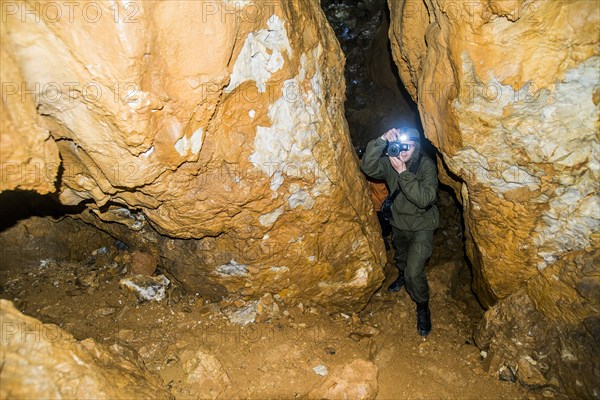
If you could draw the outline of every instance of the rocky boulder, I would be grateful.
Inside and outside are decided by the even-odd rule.
[[[160,399],[172,399],[171,393],[162,385],[160,379],[147,370],[137,353],[120,345],[106,346],[89,339],[79,341],[56,325],[43,323],[38,320],[20,313],[10,301],[0,300],[0,317],[2,328],[0,346],[0,398],[6,398],[101,399],[151,398]]]

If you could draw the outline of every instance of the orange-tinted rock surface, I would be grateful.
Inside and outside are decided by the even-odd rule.
[[[0,75],[2,100],[0,104],[0,191],[16,189],[25,190],[33,190],[43,194],[55,191],[55,181],[60,163],[57,146],[44,122],[42,117],[36,113],[36,95],[26,96],[27,91],[35,92],[36,86],[34,82],[31,86],[27,85],[14,54],[16,43],[7,43],[8,28],[3,19],[0,25],[0,34],[2,46],[0,46]],[[4,20],[4,11],[1,16]]]
[[[485,305],[492,305],[501,299],[518,303],[522,297],[512,295],[523,286],[536,311],[564,333],[559,335],[562,345],[566,347],[573,336],[563,329],[580,332],[582,340],[595,349],[596,357],[590,357],[586,346],[575,346],[571,360],[591,372],[580,378],[563,370],[563,384],[572,392],[585,397],[600,394],[597,338],[600,279],[598,256],[600,209],[597,195],[599,178],[598,107],[600,96],[598,38],[600,34],[600,7],[596,1],[453,1],[389,0],[393,25],[390,31],[394,56],[403,81],[418,104],[426,135],[442,152],[441,178],[454,187],[464,208],[467,253],[474,266],[476,294]]]
[[[48,144],[47,164],[55,160],[57,147],[62,163],[49,174],[60,179],[3,181],[3,189],[22,187],[44,192],[56,184],[62,204],[73,205],[85,202],[92,213],[84,212],[82,218],[119,235],[119,239],[152,254],[192,291],[220,288],[219,292],[258,298],[266,291],[279,294],[284,301],[307,301],[336,308],[361,308],[382,280],[383,244],[375,239],[379,231],[343,118],[343,58],[334,36],[316,1],[231,2],[146,1],[122,3],[54,3],[53,7],[13,2],[3,8],[3,59],[11,59],[6,79],[34,88],[34,93],[6,92],[8,114],[3,110],[3,148],[10,143],[14,156],[8,160],[17,166],[26,164],[34,145],[20,138],[20,128],[10,121],[39,121],[39,134],[30,140]]]
[[[138,354],[126,347],[115,344],[110,347],[97,343],[91,339],[78,341],[71,335],[56,325],[43,323],[36,319],[20,313],[9,300],[0,300],[0,319],[2,323],[0,362],[2,366],[0,377],[0,398],[34,398],[75,399],[92,398],[103,399],[126,398],[145,398],[168,399],[172,398],[171,394],[164,388],[160,379],[149,372],[145,367]]]

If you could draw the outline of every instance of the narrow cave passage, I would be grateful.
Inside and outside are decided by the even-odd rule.
[[[321,0],[322,7],[337,36],[346,59],[345,71],[346,87],[345,114],[354,146],[361,158],[367,143],[393,128],[415,128],[422,134],[423,130],[417,106],[408,93],[399,77],[392,56],[388,34],[389,28],[389,9],[385,0],[368,1],[356,3],[348,0]],[[438,314],[445,314],[447,308],[457,307],[454,312],[455,321],[440,317],[433,319],[437,329],[448,335],[447,341],[457,341],[456,334],[462,335],[465,345],[473,344],[469,330],[473,330],[482,317],[484,311],[471,289],[472,277],[471,268],[464,250],[462,208],[451,188],[439,182],[436,204],[440,210],[440,225],[435,234],[433,254],[426,264],[427,274],[432,276],[433,297],[443,306],[434,311]],[[386,279],[381,288],[361,315],[376,315],[372,320],[392,331],[397,330],[397,339],[376,341],[378,347],[373,354],[385,367],[380,369],[382,384],[380,390],[381,398],[427,397],[428,390],[418,391],[419,378],[403,376],[395,371],[414,367],[415,363],[425,371],[431,371],[431,366],[425,365],[419,360],[411,360],[411,356],[403,353],[414,349],[407,349],[399,343],[408,328],[395,325],[399,320],[394,318],[394,312],[400,312],[404,326],[406,316],[411,315],[410,299],[403,299],[401,312],[393,294],[386,293],[386,289],[397,277],[394,258],[394,250],[387,236],[388,260],[386,267]],[[446,363],[448,380],[466,380],[473,381],[474,377],[458,374]],[[425,138],[423,150],[434,161],[438,156],[438,150]],[[376,187],[383,183],[367,176],[372,191],[379,191]],[[419,354],[425,353],[430,343],[425,342],[418,344]],[[380,209],[381,201],[376,194],[372,196],[376,210]],[[439,360],[443,364],[450,355],[441,351]],[[473,391],[462,396],[483,396]],[[501,379],[515,381],[508,374]],[[434,346],[445,346],[437,342]],[[404,385],[413,387],[408,390]]]
[[[406,127],[415,128],[422,134],[423,130],[417,106],[408,93],[399,77],[392,57],[388,35],[389,25],[389,9],[385,0],[361,2],[357,5],[349,1],[323,0],[321,4],[336,34],[346,58],[345,74],[346,82],[346,94],[345,113],[353,143],[360,155],[369,141],[380,136],[389,129]],[[434,254],[430,265],[441,264],[448,261],[459,261],[466,266],[461,273],[468,277],[471,273],[467,267],[468,261],[465,256],[463,242],[462,208],[451,188],[438,181],[438,207],[441,213],[441,225],[435,236]],[[438,151],[427,139],[423,138],[423,151],[434,160],[438,157]],[[466,298],[474,294],[467,289],[462,295]]]
[[[422,128],[416,105],[404,87],[398,75],[397,68],[392,58],[388,34],[389,26],[389,10],[386,1],[376,0],[355,3],[350,1],[324,0],[321,3],[328,20],[335,32],[345,56],[346,60],[344,75],[346,82],[346,92],[345,113],[353,143],[358,148],[364,148],[369,140],[376,138],[389,129],[396,127],[406,127],[415,128],[422,132]]]
[[[436,2],[421,0],[134,1],[89,3],[85,8],[63,2],[4,2],[1,9],[2,113],[0,120],[0,398],[331,399],[489,399],[597,397],[598,345],[597,200],[597,126],[599,94],[597,44],[600,9],[583,0],[568,2]],[[426,269],[433,329],[426,337],[418,332],[416,306],[405,288],[395,293],[386,290],[397,275],[393,248],[385,250],[369,186],[358,161],[367,143],[390,128],[411,127],[420,131],[423,147],[450,188],[438,182],[436,206],[441,216]],[[576,59],[563,56],[565,36],[575,25],[581,33],[568,39]],[[545,75],[531,61],[547,67],[556,59],[568,60]],[[525,39],[522,50],[507,52],[505,44]],[[528,25],[532,18],[556,24],[540,35],[546,24]]]

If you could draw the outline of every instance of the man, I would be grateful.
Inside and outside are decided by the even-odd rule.
[[[397,293],[403,285],[417,306],[417,331],[422,336],[427,336],[431,330],[429,302],[429,288],[424,268],[426,262],[432,252],[433,234],[439,223],[439,211],[434,204],[438,183],[435,162],[421,152],[419,132],[414,128],[394,129],[386,132],[383,136],[369,142],[362,160],[362,171],[372,178],[384,180],[390,193],[398,192],[392,204],[392,218],[391,223],[393,228],[392,241],[395,252],[395,262],[399,272],[398,278],[389,286],[388,291]],[[388,144],[392,144],[400,150],[397,155]]]

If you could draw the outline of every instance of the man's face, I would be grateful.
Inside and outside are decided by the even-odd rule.
[[[405,151],[400,152],[397,158],[406,163],[408,161],[409,161],[413,154],[415,149],[416,142],[408,140],[404,141],[404,140],[400,142],[403,143],[410,145],[410,149]]]

